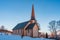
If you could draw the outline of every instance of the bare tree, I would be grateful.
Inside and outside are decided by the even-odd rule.
[[[4,30],[5,29],[3,25],[2,25],[0,29]]]
[[[49,28],[51,32],[55,32],[56,30],[56,21],[52,21],[50,22],[49,23]]]
[[[58,30],[60,30],[60,20],[56,22],[58,23],[57,24]]]
[[[51,33],[52,31],[55,35],[56,38],[57,32],[56,33],[57,29],[56,21],[54,20],[50,22],[49,23],[49,28]]]

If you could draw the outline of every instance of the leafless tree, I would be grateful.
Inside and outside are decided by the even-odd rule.
[[[57,32],[57,25],[55,20],[54,20],[50,22],[49,23],[49,28],[51,33],[52,31],[55,35],[55,38],[57,34],[56,30]]]
[[[3,25],[2,25],[0,29],[4,30],[5,29]]]
[[[58,23],[57,24],[58,30],[60,30],[60,20],[56,22]]]

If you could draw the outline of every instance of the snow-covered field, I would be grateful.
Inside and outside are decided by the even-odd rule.
[[[25,37],[21,38],[23,37],[16,35],[0,35],[0,40],[51,40],[53,39],[49,39],[41,38],[37,38]]]

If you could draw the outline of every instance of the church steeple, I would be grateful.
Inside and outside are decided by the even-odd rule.
[[[32,9],[31,20],[35,20],[35,16],[34,9],[34,5],[32,5]]]

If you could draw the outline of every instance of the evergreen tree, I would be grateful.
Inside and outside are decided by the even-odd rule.
[[[46,33],[46,38],[48,38],[48,33]]]

